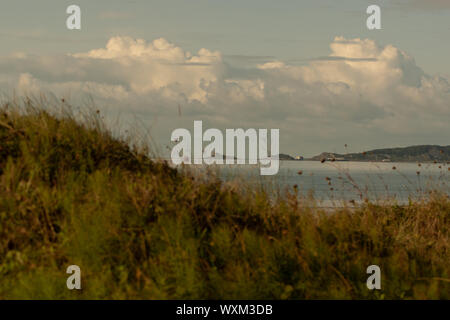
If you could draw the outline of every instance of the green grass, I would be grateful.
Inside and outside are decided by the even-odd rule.
[[[154,162],[149,159],[145,150],[113,137],[96,112],[80,121],[64,107],[64,112],[48,112],[28,101],[25,106],[5,105],[0,110],[0,299],[317,299],[450,299],[450,202],[446,193],[433,192],[427,200],[405,206],[364,204],[356,208],[336,208],[331,212],[306,205],[293,193],[286,193],[284,198],[275,201],[261,190],[244,193],[213,178],[207,180],[174,170],[162,162]],[[382,273],[382,290],[369,291],[366,286],[366,267],[373,264],[380,265]],[[80,265],[82,272],[82,291],[66,289],[66,268],[73,264]]]

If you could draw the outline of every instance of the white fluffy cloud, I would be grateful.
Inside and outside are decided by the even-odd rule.
[[[87,53],[74,54],[73,57],[83,60],[88,64],[99,59],[113,61],[116,69],[119,69],[121,79],[126,81],[131,91],[141,95],[151,92],[161,91],[164,96],[175,98],[180,94],[184,95],[188,101],[197,100],[203,103],[207,103],[207,92],[201,88],[219,80],[222,58],[220,53],[202,49],[196,55],[192,55],[162,38],[154,40],[151,44],[141,39],[136,40],[128,37],[115,37],[110,39],[105,48],[93,50]]]
[[[203,49],[193,54],[162,38],[152,42],[126,37],[114,37],[109,40],[106,47],[83,53],[75,53],[64,56],[35,56],[20,54],[0,58],[0,85],[24,92],[50,91],[59,96],[79,97],[89,93],[99,105],[126,113],[140,114],[142,118],[158,119],[158,129],[153,133],[162,144],[168,143],[171,129],[181,126],[191,127],[194,119],[204,120],[208,125],[222,128],[247,127],[280,128],[283,152],[312,154],[323,150],[338,151],[346,143],[354,146],[355,150],[372,148],[425,143],[448,144],[450,112],[450,87],[448,79],[429,75],[419,68],[412,57],[392,45],[381,46],[369,39],[348,39],[337,36],[330,46],[331,52],[328,56],[312,60],[305,65],[292,65],[276,60],[259,64],[236,66],[219,52]],[[182,115],[178,115],[178,105],[181,105]]]

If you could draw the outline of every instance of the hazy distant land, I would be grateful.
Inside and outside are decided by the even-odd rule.
[[[446,162],[450,161],[450,146],[426,145],[418,145],[420,146],[415,146],[392,148],[377,149],[358,153],[353,153],[341,154],[328,152],[324,152],[319,155],[304,160],[325,161],[378,161],[401,162]],[[291,156],[284,154],[280,154],[280,160],[298,160]]]

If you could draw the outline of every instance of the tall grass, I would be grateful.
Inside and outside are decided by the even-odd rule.
[[[70,112],[50,112],[28,100],[24,105],[4,105],[0,111],[0,298],[7,299],[313,299],[450,299],[450,293],[450,202],[446,193],[432,192],[426,200],[403,206],[366,203],[355,208],[336,208],[332,212],[307,205],[293,192],[276,201],[261,189],[244,193],[215,179],[198,179],[189,173],[176,171],[163,162],[153,162],[147,156],[147,151],[117,138],[103,125],[99,115],[95,111],[81,121]],[[66,267],[73,264],[80,265],[82,272],[82,290],[69,291],[66,286]],[[366,268],[373,264],[379,265],[382,272],[382,290],[369,291],[366,286]]]

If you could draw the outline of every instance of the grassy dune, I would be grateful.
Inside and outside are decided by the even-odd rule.
[[[26,106],[6,105],[0,108],[0,299],[131,299],[314,299],[450,299],[450,201],[447,195],[435,192],[425,201],[404,206],[383,206],[367,203],[356,208],[336,208],[332,213],[307,206],[295,196],[295,190],[275,202],[261,190],[247,193],[213,179],[199,179],[187,173],[178,172],[163,163],[152,162],[146,155],[146,151],[115,138],[104,126],[96,112],[80,121],[69,112],[46,112],[28,102]],[[373,264],[380,265],[382,272],[382,290],[369,291],[366,286],[366,267]],[[82,291],[66,289],[66,268],[73,264],[80,265],[82,272]]]

